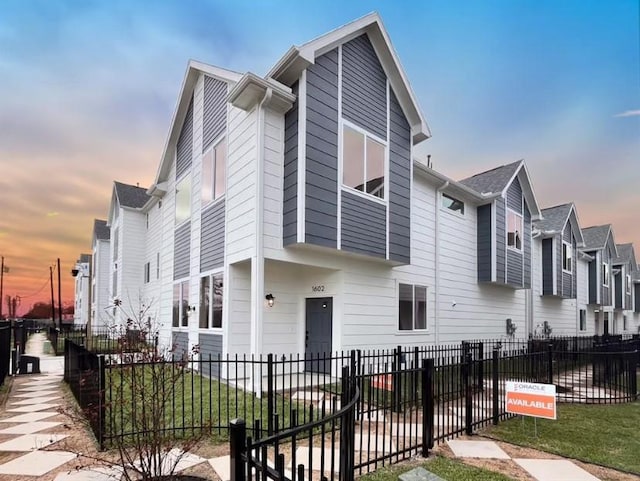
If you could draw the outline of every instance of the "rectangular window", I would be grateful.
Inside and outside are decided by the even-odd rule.
[[[113,241],[114,239],[113,246],[113,260],[114,262],[118,260],[119,250],[119,229],[117,226],[114,230],[113,235]]]
[[[628,320],[627,315],[623,315],[623,329],[625,332],[628,328]]]
[[[514,211],[507,209],[507,246],[517,250],[522,251],[523,221],[523,217]]]
[[[160,277],[160,254],[158,251],[156,258],[156,278],[159,279]]]
[[[150,262],[146,262],[144,266],[144,283],[149,283],[150,281]]]
[[[222,328],[223,292],[223,274],[219,273],[201,278],[200,291],[200,317],[199,328]]]
[[[452,211],[457,212],[464,215],[464,203],[461,201],[447,194],[442,193],[442,205],[443,207]]]
[[[342,182],[346,186],[384,200],[386,146],[366,134],[345,125],[343,129],[343,144],[342,159],[343,177]]]
[[[216,200],[223,196],[225,192],[226,156],[226,142],[224,138],[205,153],[203,157],[202,170],[202,185],[201,196],[203,205],[211,201]]]
[[[586,331],[586,310],[584,309],[580,309],[579,314],[579,330],[582,331]]]
[[[178,225],[190,218],[191,212],[191,180],[189,174],[176,183],[175,208],[175,224]]]
[[[626,277],[626,291],[627,295],[630,295],[631,293],[631,276],[627,274]]]
[[[423,286],[417,286],[401,283],[399,286],[399,297],[398,322],[399,330],[427,330],[427,288]]]
[[[562,265],[563,271],[572,272],[572,245],[568,243],[563,241],[562,248]]]
[[[187,280],[174,284],[173,295],[172,323],[173,327],[188,327],[189,297],[189,284]]]
[[[602,264],[602,284],[605,286],[609,286],[609,267],[608,263],[604,262]]]

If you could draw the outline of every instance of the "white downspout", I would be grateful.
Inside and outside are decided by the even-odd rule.
[[[435,344],[439,344],[440,336],[439,322],[440,316],[440,300],[439,302],[440,294],[439,290],[440,282],[440,231],[439,227],[440,221],[440,204],[439,200],[441,192],[449,186],[449,181],[445,181],[441,186],[436,189],[435,198],[435,238],[434,242],[435,246],[435,298],[434,331],[434,336]]]
[[[272,88],[267,88],[264,97],[257,107],[257,125],[256,186],[255,221],[256,225],[255,230],[256,239],[255,252],[252,262],[252,303],[253,330],[252,335],[252,353],[258,355],[263,353],[263,333],[264,293],[264,239],[263,232],[264,228],[263,221],[264,214],[263,209],[264,174],[264,106],[271,100],[273,93]]]

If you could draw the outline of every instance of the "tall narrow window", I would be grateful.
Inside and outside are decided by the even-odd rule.
[[[223,274],[217,274],[212,276],[213,303],[212,308],[212,328],[222,328],[223,299]]]
[[[161,253],[157,252],[156,259],[156,279],[159,279],[160,277],[160,254]]]
[[[379,198],[384,199],[385,181],[385,168],[386,146],[368,135],[345,125],[343,129],[342,167],[343,171],[342,181],[345,186]]]
[[[205,153],[203,157],[202,170],[202,188],[201,193],[202,203],[205,204],[211,201],[216,200],[223,196],[225,192],[226,156],[226,143],[224,138]]]
[[[200,289],[200,301],[199,324],[200,328],[209,328],[210,294],[210,276],[206,276],[201,278]]]
[[[423,286],[417,286],[400,283],[399,287],[398,330],[427,330],[427,289]]]
[[[186,280],[175,284],[174,283],[173,295],[172,323],[173,327],[188,327],[189,297],[189,281]]]
[[[181,324],[184,328],[188,326],[189,298],[189,285],[188,281],[183,281],[181,284],[182,289],[181,298]]]
[[[191,212],[191,180],[189,174],[176,183],[175,208],[175,224],[178,225],[190,218]]]
[[[631,293],[631,276],[627,274],[626,277],[626,291],[627,295],[630,295]]]
[[[113,258],[114,262],[118,260],[119,252],[119,229],[117,226],[114,230],[113,235]]]
[[[523,217],[519,214],[514,211],[507,209],[507,246],[513,249],[521,251],[522,249],[523,223]]]
[[[604,262],[602,264],[602,284],[605,286],[609,286],[609,267],[608,263]]]
[[[144,282],[145,284],[150,282],[150,262],[146,262],[144,266]]]
[[[562,248],[562,266],[563,270],[572,273],[572,245],[568,243],[563,241]]]
[[[584,309],[580,309],[579,314],[579,327],[580,331],[586,331],[586,310]]]
[[[173,293],[172,316],[172,327],[180,327],[180,312],[181,292],[181,288],[180,284],[174,284],[173,289]]]

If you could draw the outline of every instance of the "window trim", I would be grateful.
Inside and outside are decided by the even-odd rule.
[[[626,293],[627,295],[631,295],[631,290],[632,292],[631,286],[632,282],[631,281],[631,276],[630,274],[626,274],[625,276],[626,288]]]
[[[149,261],[144,264],[144,275],[143,273],[144,279],[144,284],[148,284],[150,281],[150,272],[151,274],[150,267],[150,261]]]
[[[513,251],[522,255],[524,255],[524,246],[525,242],[524,233],[524,215],[506,206],[505,227],[505,244],[507,249]],[[521,229],[521,247],[511,246],[509,244],[509,211],[516,215],[520,217],[521,221],[520,223]]]
[[[562,239],[562,270],[564,273],[573,274],[573,248],[572,244]],[[565,246],[571,254],[568,258],[570,262],[569,269],[565,269],[565,261],[567,260],[565,257]]]
[[[210,278],[209,289],[209,308],[208,327],[200,327],[200,310],[198,313],[198,331],[222,333],[224,329],[224,269],[217,269],[215,270],[201,273],[198,284],[198,309],[201,309],[202,304],[200,296],[201,292],[201,284],[203,278]],[[222,277],[222,285],[223,289],[222,300],[222,318],[220,327],[212,327],[213,320],[214,296],[213,289],[214,287],[213,278],[218,275]]]
[[[226,197],[227,187],[227,176],[226,174],[228,166],[228,149],[227,136],[225,132],[211,143],[207,149],[202,153],[201,174],[200,195],[202,212],[203,211],[207,210],[218,203]],[[202,170],[204,163],[204,157],[223,142],[227,143],[225,144],[225,167],[224,192],[221,196],[206,201],[202,201],[202,185],[203,187],[202,178]],[[215,191],[215,169],[216,163],[214,158],[212,173],[212,187]]]
[[[368,131],[346,119],[340,117],[338,126],[339,132],[339,147],[338,154],[339,160],[338,179],[341,190],[346,191],[350,193],[384,205],[388,205],[389,189],[389,142]],[[365,163],[364,180],[366,184],[366,141],[368,137],[384,146],[384,199],[346,185],[343,181],[344,175],[344,127],[348,127],[364,136],[364,145]]]
[[[609,270],[609,264],[606,262],[602,261],[601,265],[602,273],[602,285],[608,288],[610,284],[609,279],[610,275]],[[605,277],[605,273],[606,271],[606,275]]]
[[[429,314],[428,316],[429,300],[428,296],[429,290],[429,286],[421,284],[416,284],[409,282],[404,282],[398,281],[396,284],[396,332],[401,335],[407,335],[417,333],[429,333]],[[412,329],[400,329],[400,286],[403,285],[412,286]],[[425,328],[415,328],[415,291],[416,287],[425,289]]]
[[[441,191],[440,196],[440,209],[444,211],[458,216],[464,218],[465,216],[466,205],[465,202],[456,197],[455,197],[450,194]],[[447,206],[443,205],[443,200],[445,197],[453,201],[458,202],[462,204],[462,213],[458,210],[454,210]]]
[[[190,278],[181,278],[173,281],[172,286],[172,299],[171,306],[172,312],[171,325],[172,330],[187,330],[190,328],[189,323],[189,317],[190,307],[188,298],[190,294],[188,291],[186,300],[187,302],[186,325],[184,319],[182,305],[184,301],[184,291],[183,287],[186,283],[190,292]],[[173,313],[174,305],[173,291],[176,286],[180,286],[180,294],[178,315],[178,326],[174,325]]]
[[[185,219],[178,223],[177,220],[177,199],[178,185],[188,177],[190,176],[192,170],[187,170],[180,178],[176,178],[174,189],[174,229],[176,229],[192,219],[191,218],[193,211],[192,205],[193,199],[193,179],[192,175],[189,179],[190,183],[189,208],[189,215]]]

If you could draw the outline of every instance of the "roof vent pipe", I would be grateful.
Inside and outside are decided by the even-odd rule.
[[[431,155],[432,154],[428,154],[427,157],[427,167],[432,168]]]

